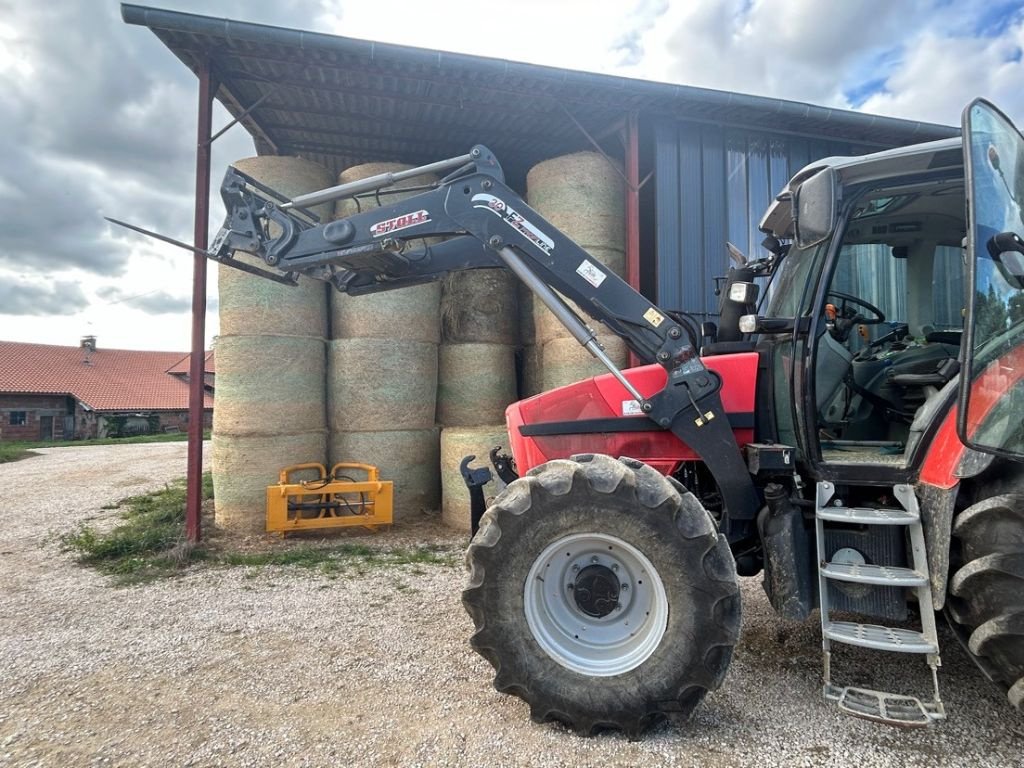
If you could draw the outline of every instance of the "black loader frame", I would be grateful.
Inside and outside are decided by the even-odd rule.
[[[756,536],[754,521],[762,504],[721,402],[721,378],[701,362],[693,330],[657,307],[554,227],[505,184],[501,167],[488,149],[478,144],[466,155],[398,173],[384,174],[286,201],[235,168],[228,168],[220,191],[229,215],[207,255],[220,263],[291,284],[301,275],[328,282],[344,294],[361,295],[434,281],[458,270],[504,267],[516,274],[566,327],[575,339],[597,357],[640,404],[642,412],[661,429],[670,430],[698,454],[716,480],[724,505],[720,527],[733,543]],[[605,354],[593,331],[561,298],[565,296],[622,339],[641,360],[662,365],[669,375],[665,389],[648,398],[642,397]],[[320,223],[309,207],[375,190],[408,178],[439,171],[451,171],[442,181],[413,196],[328,223]],[[236,250],[256,254],[275,272],[255,267],[234,257]],[[446,238],[440,242],[427,242],[426,238]]]

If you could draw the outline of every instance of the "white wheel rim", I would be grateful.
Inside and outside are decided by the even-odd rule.
[[[598,533],[568,535],[549,545],[534,562],[527,576],[524,592],[524,610],[532,635],[544,651],[559,664],[578,673],[599,677],[623,674],[643,664],[659,646],[667,628],[669,609],[667,596],[661,577],[648,558],[636,547],[614,536]],[[589,566],[598,566],[590,571],[604,575],[614,573],[619,582],[619,591],[614,601],[616,606],[603,616],[592,615],[582,610],[577,594],[590,595],[580,583],[581,573]],[[605,611],[612,601],[604,599],[601,609]]]

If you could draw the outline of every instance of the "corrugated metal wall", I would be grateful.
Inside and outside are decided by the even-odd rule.
[[[847,143],[712,126],[665,121],[654,125],[655,146],[657,303],[664,308],[688,311],[702,319],[715,318],[718,302],[713,292],[713,276],[723,275],[729,265],[725,242],[730,241],[750,256],[763,253],[759,245],[764,236],[756,228],[768,204],[792,174],[812,160],[832,155],[862,154],[873,150]]]

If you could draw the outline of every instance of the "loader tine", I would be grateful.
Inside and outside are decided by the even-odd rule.
[[[297,275],[292,272],[281,274],[262,269],[237,260],[231,257],[219,257],[211,252],[152,231],[109,217],[104,217],[107,221],[164,242],[204,256],[212,260],[230,267],[283,284],[291,286],[297,285]]]

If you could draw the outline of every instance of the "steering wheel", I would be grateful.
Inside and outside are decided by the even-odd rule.
[[[826,299],[833,297],[840,299],[841,303],[836,315],[854,324],[874,325],[884,323],[886,319],[884,314],[879,308],[860,298],[840,291],[830,290],[826,295]],[[866,317],[858,312],[850,315],[846,304],[851,304],[872,313],[873,317]]]

